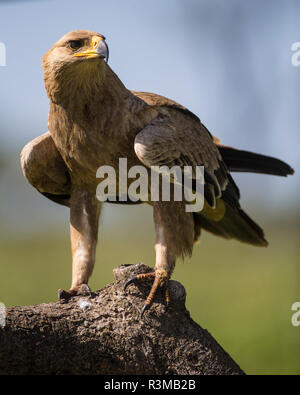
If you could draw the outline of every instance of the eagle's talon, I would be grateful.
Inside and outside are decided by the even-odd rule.
[[[139,274],[133,277],[126,281],[125,285],[124,286],[124,292],[128,286],[133,283],[136,284],[140,282],[143,282],[153,280],[155,277],[155,272],[149,272],[151,273],[147,273]]]
[[[141,318],[142,318],[145,311],[148,310],[149,310],[150,306],[150,304],[146,303],[141,310]]]
[[[66,291],[62,289],[58,289],[58,300],[62,302],[63,301],[69,300],[68,299],[68,295]]]
[[[127,280],[124,286],[124,292],[128,286],[133,283],[138,284],[136,283],[152,280],[153,282],[151,290],[147,298],[146,302],[141,311],[141,318],[145,311],[149,309],[156,294],[157,289],[162,286],[165,288],[165,296],[166,308],[168,308],[170,303],[170,299],[168,287],[168,283],[169,277],[168,273],[164,270],[157,270],[154,272],[146,273],[137,275]]]
[[[87,296],[91,296],[92,293],[90,288],[88,284],[81,284],[79,287],[79,292],[77,293],[78,295]]]
[[[81,284],[81,285],[74,287],[67,291],[62,289],[59,289],[58,292],[58,300],[61,302],[67,302],[71,298],[74,296],[91,296],[91,290],[88,284]]]
[[[169,309],[171,300],[170,299],[169,288],[167,284],[165,292],[165,300],[166,310],[168,310]]]
[[[126,281],[126,282],[123,289],[124,289],[124,292],[128,286],[133,283],[137,283],[138,279],[137,280],[137,276],[135,276],[133,277]]]

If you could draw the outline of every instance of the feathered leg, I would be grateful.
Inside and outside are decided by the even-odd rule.
[[[170,297],[168,287],[168,282],[174,269],[177,257],[183,257],[187,254],[191,254],[194,240],[194,221],[192,213],[185,213],[184,202],[170,202],[154,202],[154,218],[156,237],[155,252],[156,250],[156,261],[153,273],[139,274],[126,282],[125,288],[132,283],[137,283],[141,281],[153,281],[152,287],[148,297],[141,311],[141,315],[150,308],[157,291],[160,288],[164,288],[167,307],[170,302]]]
[[[67,299],[72,296],[81,294],[85,295],[90,293],[90,290],[88,286],[88,280],[92,273],[95,261],[99,217],[101,209],[101,204],[93,195],[82,189],[74,189],[71,196],[70,209],[70,228],[72,255],[72,283],[69,291],[59,290],[58,293],[59,299]]]

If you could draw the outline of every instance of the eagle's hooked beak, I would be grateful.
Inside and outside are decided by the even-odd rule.
[[[106,62],[108,62],[109,54],[109,50],[104,38],[99,36],[93,36],[92,38],[92,42],[91,47],[84,51],[78,52],[73,55],[77,57],[95,58],[99,58],[106,59]]]

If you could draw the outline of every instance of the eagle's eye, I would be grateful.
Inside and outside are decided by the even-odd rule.
[[[83,44],[82,40],[72,40],[68,42],[68,46],[71,48],[76,50],[77,49],[81,48]]]

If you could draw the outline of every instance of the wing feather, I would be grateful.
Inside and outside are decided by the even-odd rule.
[[[194,170],[196,166],[204,166],[206,192],[209,204],[215,207],[215,200],[220,198],[228,183],[228,171],[219,151],[210,136],[200,122],[195,123],[193,119],[184,119],[184,123],[181,117],[173,117],[171,121],[167,116],[161,116],[145,127],[142,131],[138,133],[135,139],[135,152],[141,162],[148,167],[157,166],[165,166],[172,167],[177,165],[182,166],[191,166]]]

